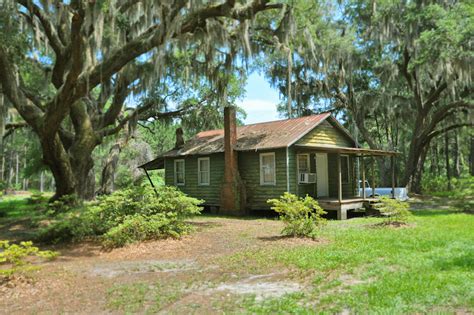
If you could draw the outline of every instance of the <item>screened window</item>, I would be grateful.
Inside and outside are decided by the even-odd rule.
[[[260,155],[260,181],[261,185],[275,185],[276,181],[275,170],[275,154],[273,153],[263,153],[261,154]]]
[[[345,155],[342,155],[341,158],[341,167],[342,183],[349,183],[349,157]]]
[[[209,185],[210,183],[210,159],[208,158],[199,158],[198,161],[198,184],[201,185]]]
[[[309,173],[310,171],[310,158],[309,154],[298,154],[297,157],[298,172],[299,176],[298,175],[299,181],[300,183],[301,181],[301,174],[304,173]]]
[[[185,183],[185,161],[183,160],[175,160],[174,163],[175,185],[184,185]]]

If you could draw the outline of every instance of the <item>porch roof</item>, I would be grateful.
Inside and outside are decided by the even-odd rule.
[[[365,148],[341,147],[330,146],[301,144],[296,144],[294,147],[311,149],[317,151],[331,153],[335,153],[348,154],[362,156],[395,156],[400,154],[399,152],[382,150],[369,149]]]

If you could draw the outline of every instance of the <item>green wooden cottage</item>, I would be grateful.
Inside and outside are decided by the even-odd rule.
[[[347,210],[361,208],[366,196],[358,197],[357,183],[359,178],[356,165],[356,159],[365,156],[393,155],[395,152],[361,149],[348,131],[329,113],[290,119],[240,126],[236,127],[235,109],[229,106],[225,110],[225,129],[200,132],[195,137],[184,143],[177,143],[176,148],[141,166],[145,171],[164,167],[166,185],[174,185],[188,195],[205,200],[205,205],[218,208],[220,213],[235,214],[244,214],[249,210],[269,209],[268,198],[279,198],[285,191],[302,196],[309,195],[317,198],[321,206],[328,210],[337,210],[339,219],[345,219]]]

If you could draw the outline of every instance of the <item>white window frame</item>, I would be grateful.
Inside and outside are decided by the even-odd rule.
[[[260,185],[265,186],[275,186],[276,184],[276,165],[275,152],[270,152],[266,153],[260,153],[259,157],[260,163],[259,162],[260,180]],[[262,166],[263,157],[265,157],[266,156],[272,156],[273,158],[273,181],[271,182],[264,182],[263,170]]]
[[[174,182],[176,186],[184,186],[185,184],[185,160],[183,159],[175,159],[174,162]],[[177,164],[179,163],[182,162],[183,164],[183,183],[178,183],[177,180]]]
[[[347,162],[347,181],[345,181],[342,179],[343,177],[341,174],[342,184],[348,184],[350,181],[350,170],[349,166],[350,166],[349,160],[350,162],[349,155],[342,155],[340,156],[341,160],[341,173],[342,175],[342,170],[343,158],[346,158]]]
[[[306,156],[307,159],[308,171],[306,172],[310,173],[311,169],[310,162],[310,154],[308,153],[300,153],[298,154],[297,155],[297,169],[298,183],[301,184],[301,178],[300,173],[301,175],[300,168],[300,163],[299,157],[302,156]]]
[[[203,158],[198,158],[198,185],[201,186],[209,186],[210,184],[210,158],[208,157],[201,157]],[[202,183],[201,180],[201,161],[207,161],[208,163],[208,171],[207,169],[208,177],[208,182],[206,183]]]

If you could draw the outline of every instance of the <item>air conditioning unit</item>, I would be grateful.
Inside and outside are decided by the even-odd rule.
[[[299,176],[300,176],[299,181],[299,183],[307,183],[307,184],[311,183],[315,183],[316,181],[316,174],[314,173],[300,173]]]

